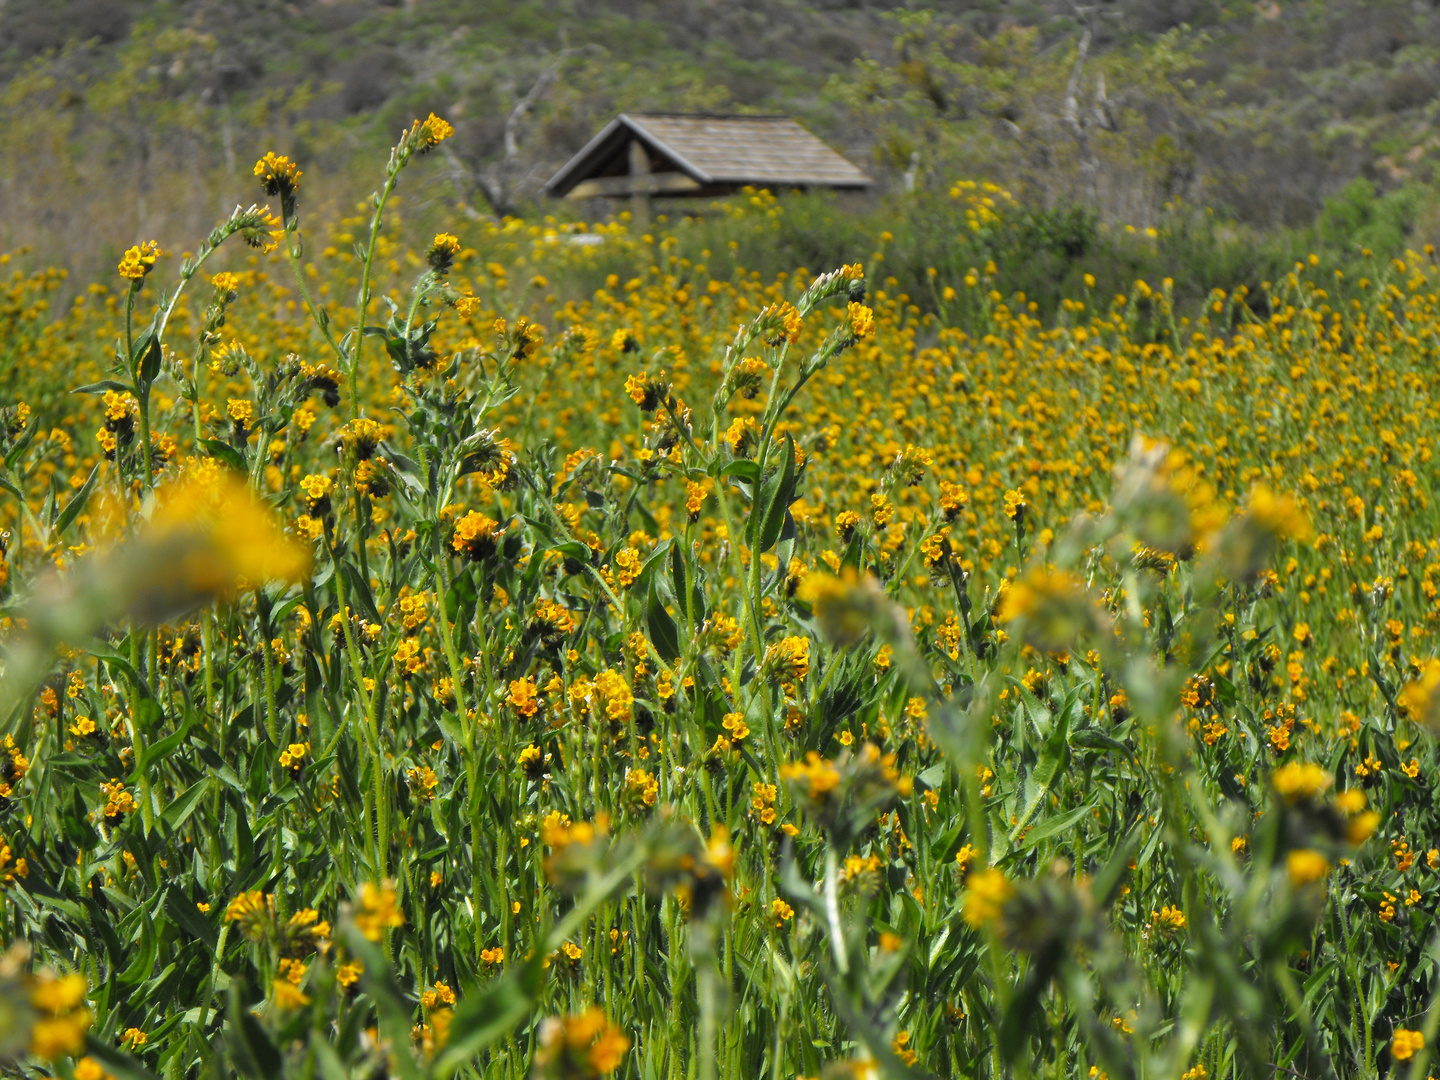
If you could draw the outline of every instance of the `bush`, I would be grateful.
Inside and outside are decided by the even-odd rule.
[[[1314,229],[1320,242],[1332,250],[1349,255],[1368,249],[1382,256],[1400,254],[1411,235],[1426,203],[1435,201],[1433,190],[1418,184],[1409,184],[1384,194],[1380,193],[1372,182],[1362,177],[1351,182],[1338,194],[1327,199]]]

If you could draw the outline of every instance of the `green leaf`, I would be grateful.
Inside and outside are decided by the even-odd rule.
[[[684,607],[687,602],[690,578],[682,545],[678,542],[672,542],[670,549],[671,582],[674,596],[678,604]]]
[[[591,548],[578,541],[568,541],[555,545],[554,549],[566,557],[584,563],[589,563],[591,556]]]
[[[1131,830],[1120,842],[1109,860],[1093,878],[1091,884],[1091,890],[1097,904],[1104,907],[1113,902],[1129,870],[1129,864],[1141,840],[1141,833],[1138,827]]]
[[[791,900],[797,904],[810,908],[823,923],[826,918],[824,903],[813,885],[802,876],[795,853],[793,840],[787,837],[783,842],[780,855],[780,870],[778,884],[781,891]]]
[[[192,901],[176,888],[169,888],[166,893],[164,901],[164,911],[174,924],[192,936],[205,943],[214,952],[218,939],[218,934],[214,927],[204,917]]]
[[[652,578],[647,596],[646,621],[649,637],[657,652],[666,662],[673,662],[680,654],[680,648],[678,632],[675,621],[666,609],[657,591],[656,584]]]
[[[0,477],[0,490],[3,490],[11,494],[25,506],[26,501],[24,495],[17,487],[2,477]]]
[[[134,952],[132,961],[124,971],[115,976],[117,981],[126,985],[134,985],[149,978],[154,972],[159,947],[153,924],[148,911],[142,908],[139,913],[140,919],[139,949]]]
[[[637,577],[637,581],[641,588],[646,588],[653,584],[658,574],[662,571],[669,556],[669,549],[673,544],[673,540],[667,540],[658,545],[643,565]]]
[[[97,1039],[92,1035],[87,1035],[85,1042],[85,1053],[96,1060],[106,1071],[121,1080],[158,1080],[155,1074],[146,1069],[137,1059]]]
[[[133,367],[141,363],[148,353],[155,340],[154,328],[153,324],[135,337],[132,343],[130,360]]]
[[[7,469],[13,469],[15,464],[37,435],[40,429],[38,424],[30,423],[18,439],[4,455],[4,464]]]
[[[542,958],[537,954],[502,978],[491,982],[482,989],[466,994],[456,1006],[451,1022],[449,1039],[444,1053],[435,1064],[434,1073],[442,1077],[449,1076],[484,1050],[505,1037],[535,1011],[544,977]]]
[[[32,885],[29,890],[31,894],[39,903],[62,913],[72,919],[82,923],[85,918],[85,910],[78,904],[49,891],[45,891]]]
[[[272,1080],[282,1074],[282,1056],[261,1023],[241,1001],[239,980],[231,981],[225,1032],[225,1038],[231,1060],[238,1071],[257,1080]]]
[[[200,441],[200,446],[209,457],[242,474],[249,472],[243,458],[237,450],[222,440],[216,439],[205,439]]]
[[[97,382],[83,385],[69,392],[75,394],[101,394],[111,391],[134,395],[136,392],[135,387],[128,383],[112,380],[102,380]]]
[[[349,587],[349,602],[353,609],[357,609],[370,623],[383,624],[372,596],[369,582],[362,578],[357,568],[349,563],[345,563],[342,568]]]
[[[466,741],[464,730],[455,714],[447,711],[440,714],[436,722],[442,733],[454,743],[463,745]]]
[[[1031,848],[1043,840],[1068,830],[1093,812],[1093,808],[1088,803],[1060,816],[1049,818],[1033,828],[1023,839],[1022,848]]]
[[[58,478],[52,475],[43,503],[39,518],[51,527],[56,519],[58,496]]]
[[[161,343],[152,331],[147,331],[148,341],[143,354],[139,359],[137,386],[146,391],[159,374],[161,368],[162,354]],[[137,343],[137,350],[141,344]]]
[[[745,483],[754,484],[761,474],[757,463],[748,459],[737,459],[719,469],[717,475],[720,478],[734,477]]]
[[[99,836],[90,823],[89,812],[78,786],[71,789],[71,807],[62,815],[61,822],[65,838],[79,847],[86,848],[92,847],[99,841]]]
[[[185,741],[190,731],[198,722],[192,715],[179,730],[147,747],[139,759],[130,777],[130,782],[134,783],[149,772],[154,763],[167,757]]]
[[[445,597],[446,613],[458,643],[464,630],[473,621],[479,597],[472,572],[468,567],[457,573]]]
[[[209,789],[210,780],[207,776],[191,786],[168,805],[162,813],[161,820],[170,832],[177,830],[186,822]],[[188,724],[184,731],[189,732]]]
[[[1047,988],[1058,966],[1058,950],[1050,948],[1032,957],[1028,969],[1006,1003],[996,1039],[1001,1055],[1007,1063],[1013,1063],[1027,1050],[1030,1035],[1039,1031],[1044,1025],[1046,1013],[1039,1000]]]
[[[1148,865],[1155,852],[1165,838],[1165,831],[1160,817],[1157,813],[1155,826],[1151,829],[1151,833],[1145,844],[1137,861],[1141,865]]]
[[[936,789],[943,783],[946,771],[946,765],[942,762],[929,767],[917,774],[915,778],[917,782],[921,786],[921,790]]]
[[[334,1048],[327,1041],[320,1039],[316,1039],[309,1044],[315,1053],[320,1074],[326,1080],[351,1080],[351,1073],[345,1066]]]
[[[98,463],[93,468],[88,478],[59,514],[55,521],[52,540],[63,536],[78,515],[82,512],[98,481],[100,469]]]
[[[105,664],[114,671],[122,675],[133,684],[140,682],[138,674],[126,658],[116,654],[93,652],[92,654],[96,660]]]
[[[132,711],[132,722],[140,733],[148,735],[163,718],[163,710],[157,701],[152,697],[146,697],[136,701]]]
[[[1132,756],[1132,750],[1122,742],[1106,734],[1098,728],[1091,727],[1080,729],[1070,733],[1068,741],[1071,747],[1087,750],[1110,750],[1128,758]]]
[[[285,601],[268,614],[268,618],[272,625],[282,623],[291,613],[297,607],[305,601],[304,593],[300,593]]]
[[[757,554],[766,552],[776,544],[782,531],[794,491],[796,478],[795,459],[795,449],[792,437],[787,434],[783,450],[784,460],[779,473],[763,486],[758,504],[759,517],[756,550]]]
[[[379,1029],[382,1037],[388,1039],[396,1050],[391,1059],[395,1075],[408,1080],[419,1080],[419,1071],[412,1055],[408,1050],[412,1008],[405,1001],[395,981],[392,968],[383,952],[360,933],[353,925],[342,927],[341,932],[349,949],[362,963],[361,985],[375,1004]]]
[[[1068,763],[1070,754],[1067,738],[1070,712],[1069,708],[1061,708],[1053,718],[1053,724],[1043,745],[1037,762],[1031,776],[1034,786],[1032,793],[1018,821],[1009,833],[1010,843],[1015,843],[1019,835],[1044,805],[1049,795],[1052,784]]]

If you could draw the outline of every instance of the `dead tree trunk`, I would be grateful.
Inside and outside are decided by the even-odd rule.
[[[506,120],[503,136],[503,155],[500,160],[486,165],[475,165],[465,162],[447,143],[443,147],[450,169],[452,181],[464,192],[467,215],[476,217],[484,216],[468,205],[470,194],[477,191],[489,206],[492,217],[499,219],[512,215],[516,211],[517,186],[522,170],[520,142],[519,136],[524,118],[541,101],[558,79],[562,64],[582,49],[568,48],[560,50],[526,93],[514,104]]]

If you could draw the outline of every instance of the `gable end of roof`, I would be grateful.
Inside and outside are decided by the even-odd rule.
[[[547,194],[564,196],[586,178],[586,172],[608,157],[630,134],[653,152],[664,157],[701,185],[742,184],[859,189],[871,186],[874,182],[852,163],[792,118],[772,115],[757,116],[660,113],[624,114],[611,121],[542,188]]]

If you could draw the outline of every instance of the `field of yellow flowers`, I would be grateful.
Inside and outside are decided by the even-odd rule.
[[[979,265],[921,298],[898,294],[881,246],[844,266],[765,279],[678,255],[676,232],[511,221],[440,234],[418,253],[393,240],[396,186],[451,129],[434,115],[407,130],[362,216],[327,227],[304,221],[304,165],[269,153],[255,165],[256,199],[183,257],[142,244],[61,312],[59,273],[14,274],[0,295],[4,654],[0,710],[0,1071],[70,1077],[806,1077],[1426,1077],[1440,1022],[1435,722],[1440,721],[1440,514],[1431,504],[1440,328],[1435,267],[1419,253],[1354,282],[1307,262],[1256,294],[1216,292],[1201,313],[1175,311],[1166,281],[1069,299],[1052,325]],[[952,193],[974,232],[1008,212],[1004,192],[963,182]],[[764,220],[784,210],[758,193],[723,212]]]

